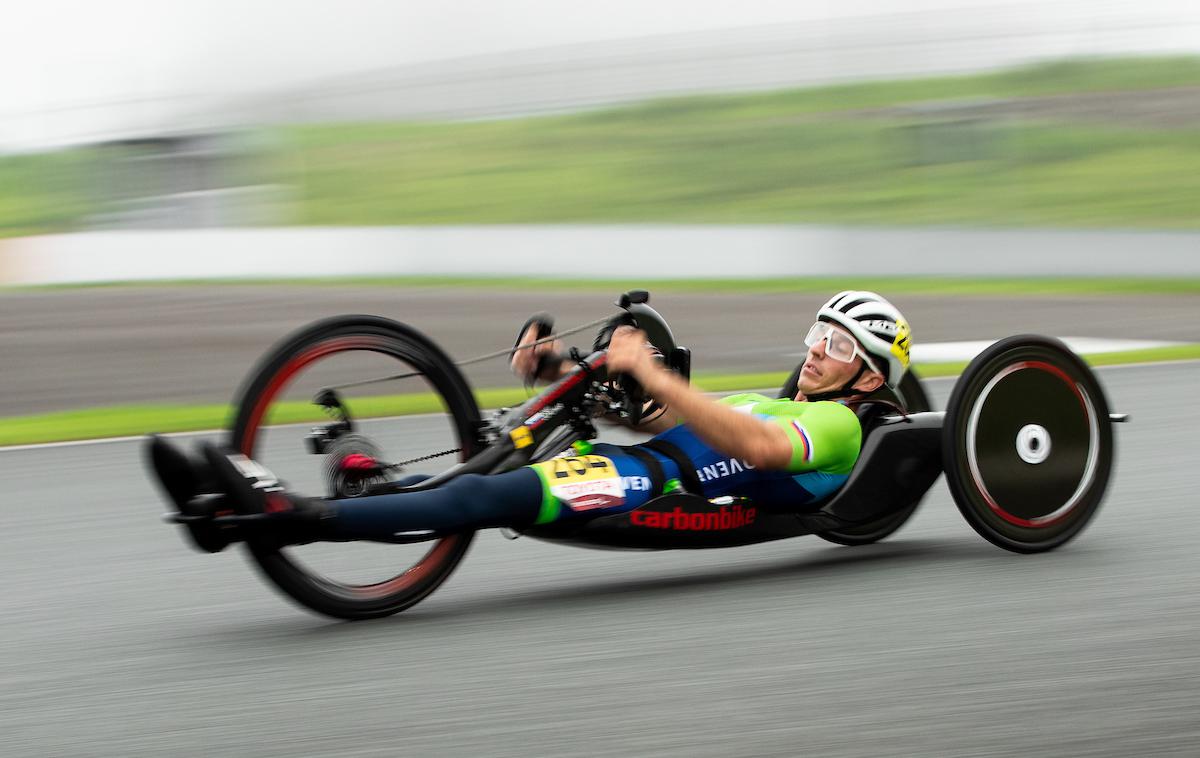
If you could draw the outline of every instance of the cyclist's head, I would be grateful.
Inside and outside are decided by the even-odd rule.
[[[809,353],[799,378],[799,390],[811,399],[818,395],[829,397],[868,393],[883,385],[896,388],[909,364],[910,330],[906,321],[897,309],[877,293],[862,291],[845,291],[834,296],[818,312],[817,319],[806,337]]]

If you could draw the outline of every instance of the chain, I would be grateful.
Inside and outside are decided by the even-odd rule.
[[[456,453],[461,452],[462,448],[455,448],[457,449],[448,450],[423,456],[408,460],[386,465],[386,468],[392,469],[397,468],[402,468],[409,465],[444,456]]]
[[[511,349],[504,349],[456,362],[454,365],[461,367],[512,354],[518,350],[526,350],[555,340],[608,322],[613,316],[607,316],[571,329],[562,331],[537,340],[527,345],[518,346]],[[394,381],[424,375],[417,371],[329,386],[326,390],[341,390],[390,381]]]

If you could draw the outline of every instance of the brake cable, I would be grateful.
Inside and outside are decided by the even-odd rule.
[[[614,317],[610,315],[585,324],[555,333],[539,339],[529,344],[501,350],[477,356],[453,363],[456,366],[461,367],[512,354],[518,350],[530,349],[542,344],[604,324]],[[423,372],[415,371],[405,373],[329,386],[322,390],[341,390],[408,378],[422,376]]]
[[[512,354],[519,350],[526,350],[587,329],[609,322],[613,316],[607,316],[591,322],[546,336],[528,344],[481,355],[457,362],[453,365],[461,367]],[[420,376],[423,372],[409,372],[325,387],[322,392],[333,391]],[[460,452],[463,448],[455,448],[395,463],[385,464],[380,467],[381,470],[390,470],[401,469],[409,465]],[[572,348],[573,354],[577,355],[576,349]]]

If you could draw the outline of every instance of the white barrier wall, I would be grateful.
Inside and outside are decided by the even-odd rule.
[[[0,240],[0,285],[31,285],[175,279],[322,277],[388,275],[532,276],[567,279],[639,276],[647,279],[856,275],[1200,277],[1200,233],[855,229],[803,226],[504,226],[456,227],[302,228],[95,232]]]

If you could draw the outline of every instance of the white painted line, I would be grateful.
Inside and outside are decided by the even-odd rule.
[[[912,347],[912,360],[916,363],[929,363],[969,361],[997,340],[983,340],[937,343],[918,343]],[[1075,353],[1093,355],[1181,345],[1189,343],[1146,340],[1114,339],[1105,339],[1085,337],[1060,337]]]
[[[146,439],[151,435],[137,435],[64,441],[6,446],[0,446],[0,453],[27,450],[62,448],[100,444],[137,441]],[[224,434],[226,429],[197,431],[164,433],[156,435],[167,438],[188,438]]]
[[[144,440],[152,435],[148,434],[66,441],[7,446],[0,446],[0,453],[21,450],[43,449]],[[181,439],[226,434],[228,429],[211,429],[209,430],[155,433],[163,438]],[[423,413],[389,417],[374,417],[358,420],[357,423],[370,423],[394,420],[439,416],[443,414]],[[288,424],[270,425],[270,428],[310,427],[321,423],[313,421]]]
[[[913,346],[911,356],[914,363],[919,364],[960,362],[969,361],[998,340],[973,340],[933,343],[918,343]],[[1144,349],[1185,345],[1193,343],[1167,341],[1120,339],[1109,339],[1086,337],[1059,337],[1075,352],[1082,355],[1092,355],[1131,351]],[[805,352],[784,353],[785,358],[800,359],[806,356]]]

